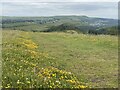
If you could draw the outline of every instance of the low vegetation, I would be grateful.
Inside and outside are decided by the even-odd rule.
[[[72,32],[63,33],[51,32],[53,33],[32,32],[28,32],[16,30],[3,30],[3,44],[2,55],[3,59],[2,64],[3,69],[2,80],[2,87],[5,88],[102,88],[100,87],[107,88],[115,88],[119,86],[117,86],[118,80],[117,82],[118,72],[118,64],[117,60],[118,58],[117,54],[118,50],[118,41],[116,36],[102,35],[91,35],[79,34],[71,30]]]
[[[10,41],[7,41],[3,42],[3,68],[2,87],[5,88],[84,88],[88,87],[82,84],[84,83],[78,81],[78,80],[71,72],[67,72],[59,69],[54,66],[48,65],[44,66],[45,62],[52,63],[49,61],[53,60],[54,62],[54,58],[50,57],[49,57],[48,53],[44,52],[40,52],[37,50],[38,46],[35,42],[32,41],[30,36],[28,32],[21,32],[17,33],[12,32],[11,34],[20,34],[22,35],[15,35],[15,37],[13,36]],[[8,39],[8,36],[7,38],[4,39]]]

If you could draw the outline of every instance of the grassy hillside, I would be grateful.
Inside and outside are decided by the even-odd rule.
[[[84,88],[88,87],[95,88],[101,88],[99,87],[108,88],[117,87],[118,81],[117,82],[118,72],[118,41],[116,36],[102,35],[90,35],[80,34],[60,33],[54,32],[50,33],[34,32],[29,32],[13,30],[5,30],[7,31],[3,31],[3,54],[2,52],[3,60],[3,75],[2,79],[3,87],[10,88],[8,87],[31,88],[36,87],[61,88]]]
[[[110,34],[115,35],[117,34],[113,32],[117,32],[117,29],[112,29],[112,31],[107,30],[106,28],[111,28],[112,26],[116,26],[117,28],[117,23],[119,22],[115,19],[100,18],[96,18],[84,16],[52,16],[50,17],[3,17],[2,20],[2,24],[3,30],[9,29],[16,30],[30,31],[37,32],[41,32],[46,31],[48,32],[61,31],[61,32],[67,29],[73,29],[77,31],[78,32],[80,32],[89,34],[93,33],[91,34]]]
[[[0,87],[2,84],[2,30],[0,30],[0,81],[1,79],[0,83]]]

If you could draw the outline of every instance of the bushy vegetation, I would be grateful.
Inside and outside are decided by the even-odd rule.
[[[63,24],[62,24],[58,26],[53,26],[43,32],[63,32],[67,30],[74,30],[78,32],[78,33],[89,34],[100,35],[98,34],[111,35],[117,35],[118,33],[118,27],[117,26],[106,28],[98,28],[91,26],[80,26],[69,24],[65,24],[67,23]]]

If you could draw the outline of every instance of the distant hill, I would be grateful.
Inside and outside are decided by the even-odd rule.
[[[117,20],[117,19],[98,18],[89,17],[85,16],[59,16],[43,17],[8,17],[4,16],[2,19],[2,24],[3,30],[6,29],[20,30],[31,31],[35,31],[33,32],[38,31],[49,32],[58,31],[62,31],[70,29],[73,29],[79,32],[86,33],[91,33],[91,32],[100,30],[117,26],[118,21]],[[109,34],[107,33],[103,32],[105,33],[103,34]],[[101,35],[101,32],[100,33]]]

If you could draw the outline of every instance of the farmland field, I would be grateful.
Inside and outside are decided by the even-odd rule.
[[[59,32],[59,33],[55,32],[47,33],[40,32],[36,32],[13,30],[3,30],[2,32],[3,36],[2,45],[2,55],[3,59],[2,64],[2,72],[3,70],[2,78],[2,82],[3,88],[32,88],[36,87],[41,88],[39,87],[56,88],[84,88],[88,87],[93,88],[113,88],[111,87],[117,88],[118,86],[118,41],[117,36],[107,35],[97,35],[83,34],[79,34],[75,33],[75,34]]]

